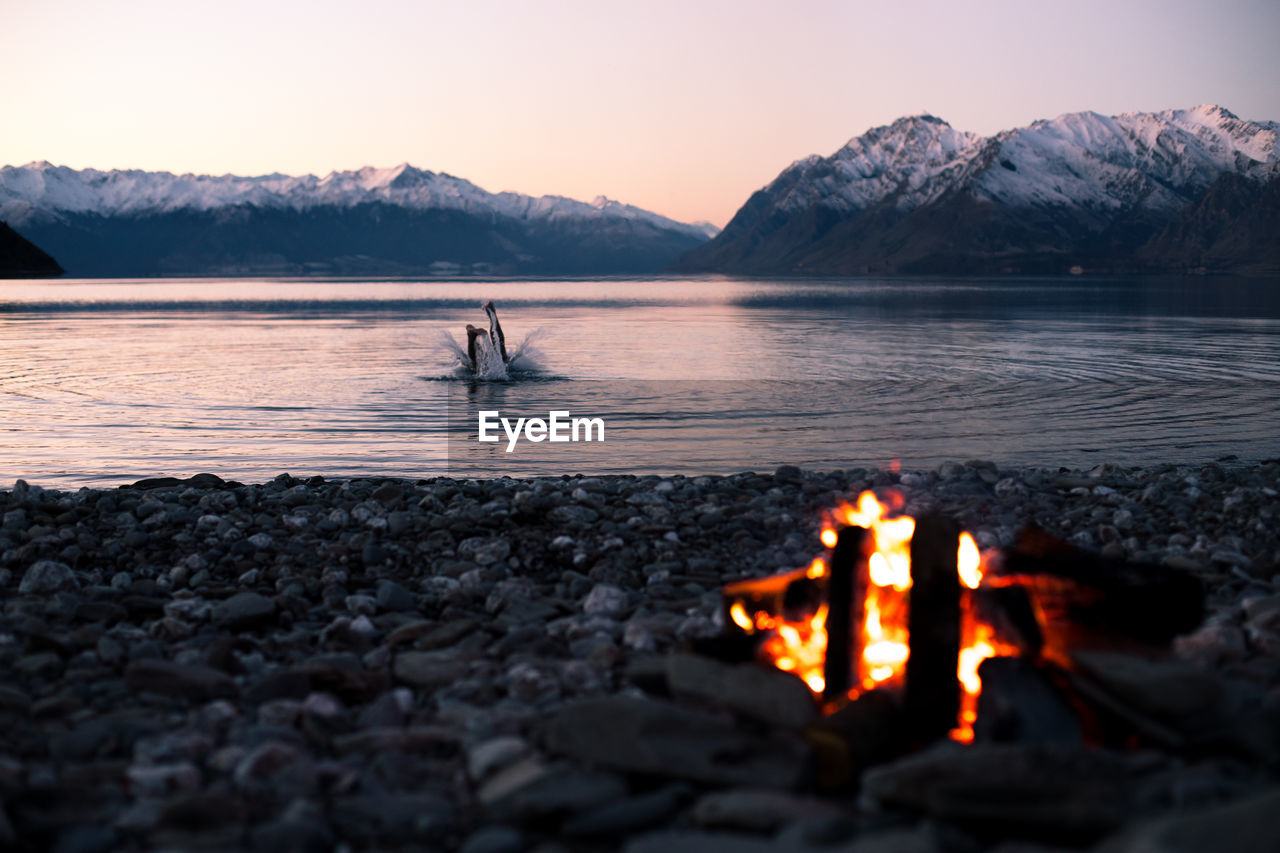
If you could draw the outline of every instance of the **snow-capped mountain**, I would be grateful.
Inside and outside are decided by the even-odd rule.
[[[402,164],[388,169],[365,168],[325,175],[212,176],[131,170],[78,170],[40,162],[0,168],[0,218],[57,254],[73,274],[135,274],[249,271],[413,272],[417,270],[461,268],[519,272],[631,272],[657,268],[715,235],[705,224],[688,225],[602,196],[589,203],[557,196],[532,197],[511,192],[491,193],[463,179]],[[135,260],[94,258],[81,251],[86,241],[98,252],[106,234],[148,247]],[[227,224],[243,229],[250,218],[268,232],[277,231],[284,241],[272,246],[260,233],[251,246],[228,243]],[[360,234],[380,224],[418,246],[398,249],[380,235]],[[310,243],[301,232],[321,226],[327,235],[318,243]],[[157,242],[143,236],[155,231]]]
[[[851,273],[889,271],[951,272],[969,270],[1065,271],[1073,266],[1132,269],[1204,265],[1165,248],[1166,265],[1146,251],[1147,244],[1229,175],[1260,192],[1280,175],[1280,123],[1244,121],[1220,106],[1199,106],[1192,109],[1104,116],[1091,112],[1069,114],[987,137],[957,131],[941,119],[926,115],[905,118],[857,137],[829,157],[812,156],[792,164],[769,185],[753,195],[719,236],[680,261],[682,268],[745,272]]]

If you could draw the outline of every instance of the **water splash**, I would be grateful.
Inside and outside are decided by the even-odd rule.
[[[536,342],[543,337],[543,329],[537,328],[530,332],[518,343],[508,349],[508,360],[505,364],[487,335],[482,335],[476,338],[476,368],[473,369],[466,347],[447,330],[439,330],[439,342],[449,355],[453,368],[450,378],[462,378],[476,381],[495,382],[511,381],[538,375],[542,370],[542,355]]]

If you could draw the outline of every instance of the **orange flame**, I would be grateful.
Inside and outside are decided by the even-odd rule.
[[[891,510],[870,491],[862,492],[854,505],[842,505],[835,514],[836,521],[868,529],[871,533],[867,563],[870,584],[864,592],[859,658],[856,662],[856,686],[848,692],[850,699],[876,687],[901,685],[910,652],[908,629],[909,591],[912,585],[910,547],[916,521],[909,516],[887,517]],[[760,608],[750,614],[741,601],[735,601],[728,612],[731,620],[745,632],[772,631],[760,648],[761,655],[775,666],[801,677],[816,696],[825,689],[824,666],[828,639],[825,604],[804,621],[792,622]],[[956,673],[962,689],[960,716],[950,737],[961,742],[971,742],[981,684],[976,670],[989,657],[1018,654],[1017,647],[997,640],[994,628],[978,619],[969,593],[962,595],[961,624],[961,646]],[[957,570],[963,590],[977,590],[983,582],[983,558],[972,535],[963,531],[957,542]],[[819,580],[828,574],[827,562],[819,556],[805,569],[786,575]],[[834,548],[838,534],[832,525],[824,524],[819,539],[826,548]]]

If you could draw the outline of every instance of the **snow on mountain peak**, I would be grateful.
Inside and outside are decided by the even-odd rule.
[[[909,211],[960,188],[981,200],[1024,206],[1066,205],[1100,212],[1138,205],[1152,209],[1174,210],[1189,202],[1226,170],[1250,176],[1270,173],[1280,154],[1277,123],[1244,121],[1219,105],[1202,105],[1188,109],[1106,116],[1092,111],[1070,113],[986,137],[956,130],[940,118],[927,114],[904,117],[854,138],[828,158],[813,156],[795,162],[766,188],[778,210],[792,211],[818,205],[848,213],[887,201],[902,211]]]
[[[938,177],[962,165],[965,155],[973,151],[980,139],[977,135],[958,131],[936,116],[924,114],[901,118],[889,125],[876,127],[853,139],[829,158],[813,156],[796,162],[769,187],[782,193],[781,208],[793,210],[819,203],[847,211],[863,208],[897,193],[901,206],[915,206],[927,200],[927,195],[914,198],[926,184],[936,183]]]
[[[705,227],[690,225],[600,196],[590,204],[557,196],[532,197],[510,192],[491,193],[464,179],[414,167],[407,162],[388,168],[365,167],[352,171],[333,171],[321,178],[314,175],[213,176],[132,170],[76,170],[42,161],[19,166],[0,167],[0,219],[18,225],[36,218],[56,218],[62,214],[141,215],[187,209],[201,211],[244,204],[270,208],[304,209],[324,205],[348,206],[362,203],[379,202],[412,209],[451,209],[482,216],[498,216],[530,220],[568,217],[642,220],[656,227],[705,236]]]

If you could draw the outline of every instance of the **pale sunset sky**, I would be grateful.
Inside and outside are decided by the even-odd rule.
[[[708,220],[722,226],[748,197],[792,161],[812,153],[830,154],[850,138],[904,115],[930,111],[960,129],[987,134],[1073,111],[1126,112],[1219,103],[1247,119],[1280,119],[1280,1],[1113,0],[952,2],[696,0],[642,2],[498,0],[440,2],[300,0],[0,0],[0,165],[45,160],[77,168],[130,168],[218,174],[315,173],[404,162],[466,178],[491,191],[565,195],[586,200],[601,194],[687,221]]]

